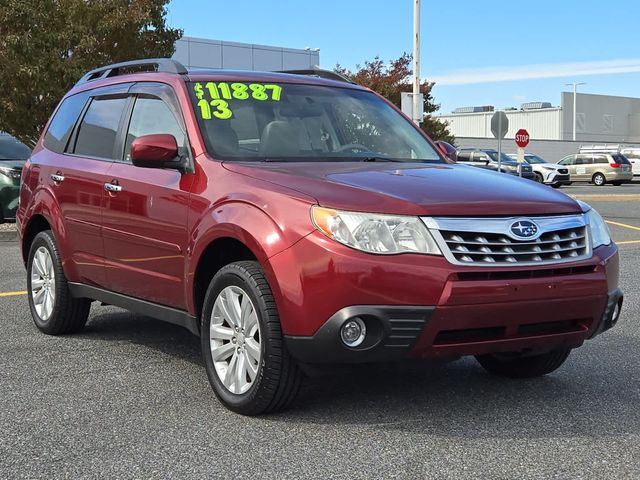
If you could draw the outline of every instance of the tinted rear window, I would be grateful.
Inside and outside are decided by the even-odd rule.
[[[73,128],[85,104],[88,97],[88,93],[82,93],[66,98],[61,104],[54,116],[45,135],[44,146],[48,149],[60,153],[64,152]]]
[[[624,164],[630,164],[629,160],[623,155],[617,154],[612,156],[615,163]]]
[[[114,147],[120,120],[128,99],[124,98],[111,98],[109,99],[93,99],[83,119],[78,132],[74,153],[78,155],[108,159],[115,159],[114,152]]]
[[[25,160],[31,155],[31,150],[26,146],[10,135],[6,134],[0,134],[0,161],[5,160]]]

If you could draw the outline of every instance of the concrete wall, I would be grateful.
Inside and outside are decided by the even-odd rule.
[[[561,139],[562,110],[558,108],[521,111],[505,111],[509,121],[509,130],[505,138],[514,139],[516,132],[521,128],[526,128],[532,138],[552,139],[557,140]],[[450,123],[450,131],[457,137],[483,137],[492,138],[491,127],[491,118],[495,112],[483,112],[479,113],[459,114],[441,115],[437,117]]]
[[[640,98],[585,94],[577,93],[577,120],[576,137],[578,141],[596,143],[640,143]],[[520,111],[506,111],[510,123],[507,138],[513,139],[516,131],[520,128],[527,129],[532,139],[551,140],[573,140],[573,92],[562,92],[561,97],[561,108]],[[491,138],[490,122],[493,112],[457,114],[441,115],[437,117],[449,122],[452,133],[457,137],[480,137]]]
[[[189,68],[223,68],[230,69],[275,71],[279,70],[306,69],[319,65],[319,51],[295,49],[231,42],[190,37],[182,37],[176,44],[176,49],[173,58],[179,61]]]
[[[583,142],[579,142],[551,140],[531,140],[525,151],[536,154],[548,161],[552,163],[556,163],[567,155],[577,153]],[[497,139],[480,138],[456,137],[456,146],[462,148],[470,148],[468,147],[497,149]],[[513,139],[505,139],[502,143],[502,149],[505,153],[510,154],[517,152],[517,147]]]
[[[621,97],[601,95],[583,94],[577,93],[577,107],[576,136],[578,140],[593,142],[640,142],[640,123],[638,119],[640,112],[640,98]],[[561,98],[561,103],[563,112],[562,139],[567,140],[572,139],[573,125],[573,93],[563,92]]]

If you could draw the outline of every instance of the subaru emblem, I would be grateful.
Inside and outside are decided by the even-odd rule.
[[[509,228],[511,236],[517,239],[532,239],[536,237],[539,231],[539,227],[533,222],[529,220],[519,220],[511,224]]]

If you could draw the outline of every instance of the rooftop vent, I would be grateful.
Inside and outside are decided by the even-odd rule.
[[[549,102],[529,102],[527,103],[523,103],[521,106],[521,110],[536,110],[540,109],[553,108],[551,103]]]
[[[485,112],[494,112],[494,106],[490,105],[485,106],[460,107],[458,107],[452,112],[455,114],[478,113]]]

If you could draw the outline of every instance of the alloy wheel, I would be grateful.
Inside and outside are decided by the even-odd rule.
[[[31,294],[36,312],[41,319],[45,321],[51,317],[55,304],[55,272],[53,262],[49,251],[44,247],[40,247],[36,251],[32,261],[31,276]]]
[[[260,326],[256,309],[248,294],[238,286],[228,286],[218,294],[213,307],[210,325],[210,349],[215,370],[218,377],[227,390],[234,394],[242,394],[248,391],[254,382],[258,373],[261,361],[261,337]]]

